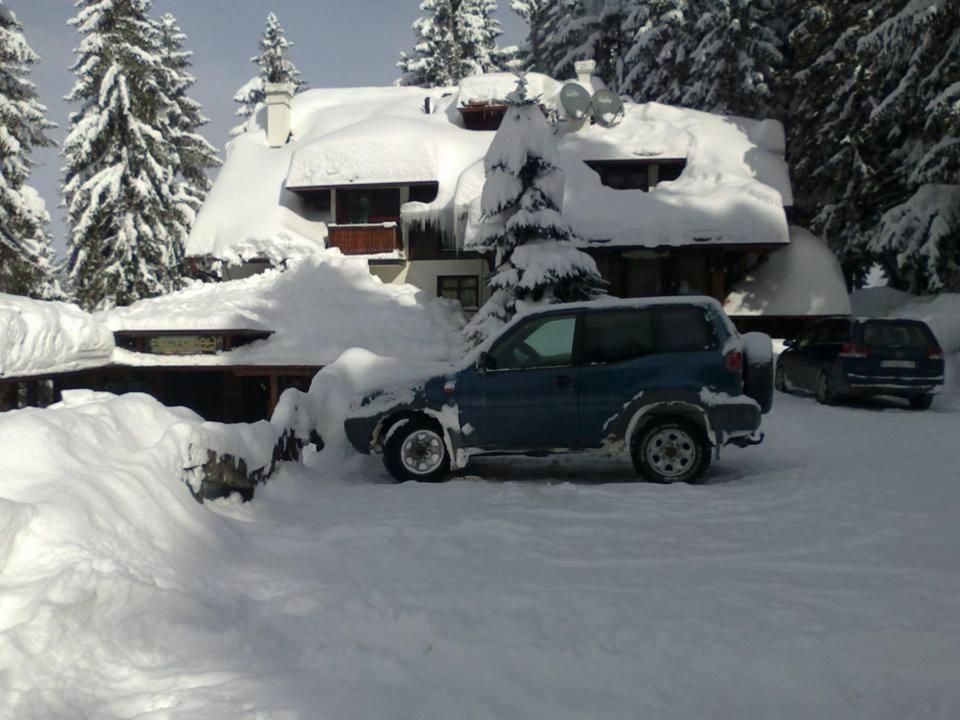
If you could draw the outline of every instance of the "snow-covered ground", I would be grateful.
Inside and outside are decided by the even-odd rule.
[[[145,396],[75,398],[68,406],[0,415],[0,718],[179,718],[283,720],[330,718],[903,718],[960,716],[960,396],[956,384],[926,413],[873,402],[851,407],[823,407],[808,399],[778,395],[762,447],[727,451],[701,487],[635,484],[629,463],[582,459],[477,461],[466,476],[443,485],[391,484],[375,459],[357,457],[331,471],[319,456],[281,471],[250,503],[195,504],[179,478],[180,426],[197,424],[190,412],[166,410]]]

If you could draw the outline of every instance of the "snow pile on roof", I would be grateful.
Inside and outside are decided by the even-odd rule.
[[[300,198],[288,188],[437,181],[438,197],[430,204],[410,203],[401,210],[405,221],[436,222],[449,231],[456,226],[462,239],[463,223],[480,194],[477,165],[483,158],[495,133],[464,130],[458,109],[465,104],[496,101],[514,88],[517,79],[510,73],[467,78],[460,88],[428,89],[403,87],[310,90],[295,97],[292,109],[293,140],[283,148],[271,149],[254,119],[251,130],[229,143],[226,161],[204,206],[187,245],[187,254],[234,258],[236,246],[252,247],[291,232],[322,246],[327,235],[325,222],[311,219]],[[716,243],[786,243],[788,232],[782,206],[792,204],[792,192],[783,153],[783,128],[778,122],[719,116],[665,105],[626,103],[624,118],[613,128],[587,125],[577,131],[565,126],[559,139],[560,163],[567,175],[564,211],[579,234],[590,241],[649,247],[686,244],[704,240]],[[584,161],[656,159],[685,159],[688,167],[676,182],[663,183],[649,193],[608,189]],[[548,109],[563,114],[557,104],[561,83],[532,73],[528,78]]]
[[[837,259],[822,241],[805,229],[791,225],[789,246],[775,251],[731,291],[724,304],[724,310],[730,315],[817,316],[851,314],[850,301],[845,281]]]
[[[960,352],[960,294],[948,293],[931,296],[916,296],[888,287],[875,287],[856,291],[850,296],[854,312],[857,316],[868,317],[888,317],[920,320],[926,323],[934,333],[943,349],[948,352]]]
[[[107,328],[77,306],[61,302],[40,301],[0,293],[0,378],[43,375],[47,373],[64,372],[105,364],[114,349],[113,336]]]
[[[296,261],[285,271],[274,270],[242,280],[198,285],[167,296],[139,301],[131,306],[107,311],[99,315],[111,330],[177,330],[248,329],[276,331],[269,339],[217,355],[192,358],[197,364],[301,365],[316,366],[331,363],[345,350],[359,346],[376,353],[414,360],[445,360],[461,356],[461,344],[456,317],[446,301],[433,299],[411,285],[386,285],[370,273],[366,259],[350,259],[333,252],[323,252]],[[118,350],[114,358],[120,362],[140,365],[185,364],[185,358],[137,354]]]
[[[456,106],[461,107],[472,105],[495,104],[505,104],[509,94],[516,90],[518,76],[513,73],[486,73],[465,77],[460,83],[457,95]],[[528,97],[539,98],[540,103],[548,107],[557,107],[559,103],[559,95],[563,84],[543,74],[531,72],[524,75],[527,82]]]

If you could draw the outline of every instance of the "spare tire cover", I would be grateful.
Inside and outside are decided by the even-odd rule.
[[[772,408],[774,394],[774,363],[772,342],[770,336],[760,332],[752,332],[742,336],[744,360],[744,394],[756,401],[764,414],[769,413]]]

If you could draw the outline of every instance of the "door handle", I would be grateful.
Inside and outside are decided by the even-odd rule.
[[[562,387],[571,385],[573,382],[573,378],[568,375],[559,375],[554,378],[555,385]]]

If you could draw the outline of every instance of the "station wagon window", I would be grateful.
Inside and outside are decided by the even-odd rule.
[[[492,369],[505,370],[548,367],[569,366],[572,362],[576,323],[576,316],[552,316],[531,320],[511,334],[491,350]]]
[[[663,308],[656,310],[660,320],[660,341],[659,345],[662,352],[694,352],[713,349],[717,348],[717,339],[715,331],[709,322],[703,309],[695,307],[677,307],[675,308]]]
[[[863,325],[864,342],[867,346],[880,348],[893,347],[921,348],[933,344],[933,338],[929,337],[925,328],[921,325],[910,323],[874,322],[868,322]]]
[[[621,362],[644,356],[655,350],[655,337],[653,315],[651,311],[616,311],[614,312],[592,313],[586,315],[584,321],[584,359],[587,364],[600,364]]]

